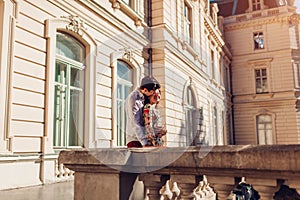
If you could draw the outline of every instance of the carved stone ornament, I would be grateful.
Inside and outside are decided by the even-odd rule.
[[[113,10],[114,9],[115,10],[120,9],[120,2],[117,0],[111,0]]]
[[[66,24],[66,29],[74,32],[80,35],[81,36],[83,35],[83,31],[87,29],[85,25],[85,24],[82,19],[81,19],[77,16],[76,16],[71,15],[67,17],[63,16],[63,18],[66,18],[70,20],[70,22],[67,26]]]
[[[128,60],[131,61],[131,60],[133,57],[133,53],[131,49],[125,48],[124,51],[123,59],[124,58]]]

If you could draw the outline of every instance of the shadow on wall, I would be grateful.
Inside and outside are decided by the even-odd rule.
[[[274,200],[300,200],[300,196],[297,192],[296,189],[292,188],[289,188],[291,187],[285,185],[281,185],[280,190],[276,192],[274,196]]]

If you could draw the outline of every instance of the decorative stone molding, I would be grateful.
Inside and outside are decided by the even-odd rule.
[[[288,21],[291,25],[295,25],[299,24],[300,18],[299,14],[296,14],[288,17]]]
[[[224,27],[225,31],[229,31],[247,28],[250,27],[269,24],[278,23],[287,23],[287,22],[294,25],[299,23],[300,16],[296,14],[289,16],[288,16],[284,14],[288,11],[282,10],[286,8],[279,7],[281,8],[271,9],[266,11],[264,10],[260,12],[252,13],[248,13],[240,15],[233,16],[225,18],[224,25]],[[264,17],[257,18],[258,15]],[[282,16],[279,15],[282,14]]]
[[[67,16],[63,16],[60,18],[65,18],[70,20],[70,22],[67,26],[66,24],[66,29],[74,32],[80,35],[81,36],[83,35],[84,31],[88,30],[87,29],[85,25],[85,24],[82,19],[81,19],[77,16],[69,15],[71,16],[65,17]]]
[[[221,37],[221,35],[219,31],[217,31],[216,27],[211,23],[209,19],[204,19],[204,24],[206,28],[209,32],[209,36],[210,36],[217,42],[219,46],[223,46],[225,43]]]

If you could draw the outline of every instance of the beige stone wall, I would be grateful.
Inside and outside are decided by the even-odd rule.
[[[223,115],[227,108],[223,94],[224,90],[224,82],[221,81],[224,71],[219,64],[219,60],[221,57],[220,47],[223,42],[218,31],[214,30],[215,28],[209,14],[205,12],[204,5],[197,1],[175,1],[166,0],[162,1],[154,1],[153,8],[153,40],[154,44],[153,59],[154,63],[153,68],[153,75],[159,79],[163,86],[163,101],[160,103],[162,112],[165,119],[168,130],[167,141],[168,146],[181,146],[185,145],[186,136],[185,135],[185,127],[188,122],[184,116],[184,98],[186,86],[191,84],[196,98],[195,110],[203,109],[203,116],[204,120],[202,128],[206,135],[206,140],[210,145],[221,144],[225,144],[227,136],[225,134],[226,127],[223,126],[225,120]],[[183,11],[184,3],[191,6],[192,20],[192,43],[188,45],[185,39],[183,17]],[[213,127],[214,125],[212,112],[214,107],[217,107],[217,133],[213,135]],[[211,51],[215,52],[215,67],[216,75],[213,79],[211,61]],[[158,11],[164,9],[163,15],[157,15]],[[199,121],[198,117],[195,121]]]
[[[10,172],[11,159],[8,154],[20,154],[27,153],[36,155],[41,152],[44,156],[54,153],[53,146],[53,83],[55,64],[55,34],[57,30],[63,31],[73,36],[86,45],[87,51],[86,87],[85,128],[85,147],[109,147],[114,144],[114,132],[115,124],[113,119],[116,82],[114,78],[116,74],[116,59],[124,59],[124,47],[132,49],[134,58],[129,61],[136,70],[134,81],[135,88],[145,72],[142,51],[148,42],[143,33],[145,24],[142,17],[138,18],[123,7],[114,9],[112,2],[108,1],[14,1],[0,0],[0,10],[5,10],[0,15],[0,22],[1,32],[0,37],[1,45],[0,92],[1,96],[0,137],[0,153],[6,155],[2,160],[4,164],[1,164],[2,173]],[[55,158],[48,158],[47,162],[38,157],[33,161],[30,157],[21,160],[17,158],[12,159],[25,167],[14,167],[15,174],[27,173],[36,175],[23,181],[19,181],[17,176],[9,182],[0,182],[0,189],[7,188],[34,185],[44,182],[55,182],[55,167],[49,167],[54,165]],[[86,25],[80,29],[82,35],[66,29],[66,25],[70,23],[70,16],[78,16]],[[138,12],[143,13],[143,8],[138,7]]]
[[[242,22],[232,20],[241,16],[234,16],[225,18],[225,37],[231,48],[233,57],[232,60],[232,84],[234,100],[234,116],[235,136],[236,144],[257,144],[256,115],[263,113],[270,113],[273,117],[273,135],[274,143],[283,144],[299,143],[298,131],[299,127],[297,123],[296,107],[294,71],[291,61],[293,58],[291,53],[293,48],[298,48],[297,39],[297,26],[295,22],[291,25],[289,16],[293,13],[282,7],[276,20],[271,20],[271,16],[264,17],[257,19],[251,19],[251,13],[246,14],[249,20]],[[256,94],[255,85],[255,79],[254,70],[258,67],[266,67],[268,78],[268,93],[264,94]],[[261,50],[254,50],[253,43],[253,32],[262,31],[264,34],[265,48]]]
[[[6,155],[3,162],[9,162],[10,158],[7,154],[30,154],[46,156],[47,162],[38,157],[33,162],[31,158],[20,160],[14,159],[22,164],[26,163],[26,169],[35,174],[34,181],[30,180],[26,183],[18,183],[18,179],[13,179],[10,185],[16,187],[56,180],[48,174],[54,174],[55,169],[54,164],[55,159],[53,145],[53,132],[55,53],[56,32],[60,31],[68,33],[84,44],[87,50],[86,65],[85,102],[84,115],[85,147],[91,148],[98,147],[116,147],[116,113],[117,59],[126,60],[135,70],[133,88],[138,86],[141,78],[147,73],[147,60],[148,56],[144,49],[150,43],[144,34],[147,30],[144,15],[144,1],[136,0],[134,6],[137,11],[134,12],[120,0],[70,0],[16,1],[0,0],[0,13],[1,41],[0,92],[1,96],[0,109],[5,111],[0,114],[0,153]],[[153,25],[153,74],[162,84],[163,97],[160,107],[168,130],[167,145],[172,146],[185,146],[186,142],[185,128],[190,119],[185,119],[184,98],[186,94],[186,88],[190,85],[195,96],[195,111],[203,110],[203,130],[206,134],[205,139],[208,144],[219,145],[226,143],[225,129],[223,125],[226,108],[224,93],[225,89],[222,80],[224,72],[221,68],[219,60],[226,57],[221,48],[224,43],[215,20],[211,19],[209,10],[203,2],[193,1],[154,0],[152,5]],[[191,43],[187,43],[184,33],[183,12],[184,2],[190,7],[192,16]],[[69,24],[78,19],[84,26],[73,27]],[[125,47],[132,53],[132,57],[125,57]],[[5,173],[9,168],[9,164],[4,164],[1,171]],[[217,121],[213,115],[214,106],[217,110]],[[78,32],[68,29],[67,26],[78,28]],[[214,52],[214,60],[211,59],[211,52]],[[5,183],[0,183],[0,188],[5,187]],[[194,120],[199,120],[199,113]],[[213,134],[213,126],[217,127]]]

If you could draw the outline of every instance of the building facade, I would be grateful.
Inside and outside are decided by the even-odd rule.
[[[138,87],[142,76],[153,75],[162,84],[162,97],[160,108],[168,133],[165,139],[167,146],[183,146],[204,144],[215,145],[229,144],[232,139],[231,101],[229,82],[230,51],[224,47],[224,39],[222,35],[222,18],[217,17],[218,9],[217,4],[212,4],[208,1],[184,0],[154,0],[150,1],[136,0],[79,0],[75,1],[65,0],[43,1],[21,0],[0,0],[0,111],[0,149],[1,157],[0,168],[1,174],[0,189],[20,187],[64,180],[72,176],[72,172],[57,163],[58,154],[62,149],[75,148],[97,148],[124,147],[126,143],[125,138],[125,123],[124,102],[129,92]]]
[[[218,3],[220,11],[219,14],[224,17],[224,37],[232,56],[231,66],[232,86],[235,144],[299,144],[299,138],[299,93],[299,17],[294,6],[294,1],[256,0],[257,1],[247,0],[245,1],[226,1]]]

